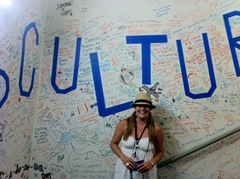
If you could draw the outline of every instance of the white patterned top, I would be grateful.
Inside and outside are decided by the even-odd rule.
[[[114,179],[143,179],[141,178],[148,179],[157,179],[157,169],[156,165],[148,172],[147,172],[143,174],[136,172],[138,171],[133,171],[132,174],[132,178],[131,175],[130,170],[125,166],[119,158],[117,158],[115,169]],[[141,139],[140,138],[138,150],[137,148],[136,153],[137,157],[133,160],[140,160],[149,161],[152,159],[154,151],[154,147],[153,144],[149,143],[149,138],[147,137],[145,137]],[[133,158],[132,155],[134,151],[134,143],[135,139],[131,136],[130,135],[127,141],[121,140],[120,147],[123,153],[127,156]]]

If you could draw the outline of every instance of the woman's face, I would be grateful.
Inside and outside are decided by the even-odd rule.
[[[148,118],[151,111],[151,108],[149,106],[145,105],[139,105],[135,106],[135,108],[136,116],[141,119],[147,119]]]

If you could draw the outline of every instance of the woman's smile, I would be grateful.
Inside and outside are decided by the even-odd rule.
[[[136,115],[137,117],[142,118],[148,118],[149,114],[151,110],[151,108],[147,106],[141,105],[142,106],[137,106],[135,107]]]

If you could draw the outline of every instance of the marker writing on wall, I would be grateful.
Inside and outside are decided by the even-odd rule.
[[[206,58],[210,81],[211,84],[209,90],[205,93],[195,94],[191,92],[187,76],[187,72],[184,55],[181,39],[176,41],[183,83],[185,95],[193,99],[207,98],[212,96],[217,87],[213,65],[211,56],[210,45],[209,45],[207,33],[203,33],[202,35]],[[126,44],[140,44],[142,49],[141,48],[142,56],[142,75],[142,84],[147,85],[151,85],[151,51],[150,47],[152,43],[167,43],[167,35],[140,35],[136,36],[126,36]],[[101,116],[105,116],[129,109],[132,101],[127,102],[113,107],[106,108],[104,99],[101,75],[100,72],[100,68],[98,62],[98,57],[97,52],[93,53],[90,53],[90,60],[91,64],[96,96],[97,100],[99,115]],[[72,86],[65,89],[60,89],[56,82],[57,65],[58,61],[58,55],[59,37],[55,37],[55,41],[53,57],[52,72],[51,84],[56,93],[62,94],[66,94],[76,89],[77,85],[78,69],[80,62],[81,39],[79,36],[77,39],[74,68],[73,75]],[[240,16],[240,11],[233,11],[223,15],[223,19],[225,24],[229,45],[232,57],[235,70],[236,76],[240,76],[240,68],[237,55],[236,49],[240,49],[239,44],[238,46],[239,37],[233,37],[230,24],[229,19],[235,16]],[[34,83],[35,73],[35,68],[32,69],[32,76],[31,83],[30,87],[28,91],[24,91],[22,87],[23,77],[23,72],[25,57],[24,59],[25,51],[25,45],[28,32],[33,28],[36,38],[36,45],[38,45],[39,34],[36,26],[34,21],[27,26],[23,35],[21,64],[20,68],[19,87],[20,95],[23,96],[28,97],[31,95]],[[0,100],[0,108],[2,107],[8,98],[10,87],[9,78],[7,74],[4,70],[0,69],[0,75],[4,81],[5,87],[5,91],[1,89],[1,91],[4,91],[1,99]]]

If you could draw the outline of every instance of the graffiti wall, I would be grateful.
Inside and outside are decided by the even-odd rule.
[[[220,179],[228,179],[226,178],[238,179],[240,176],[240,166],[239,164],[240,158],[239,154],[240,146],[239,138],[240,132],[225,138],[222,140],[213,144],[210,146],[196,152],[191,155],[189,155],[182,159],[158,169],[158,178],[163,179],[172,179],[170,178],[179,179],[203,178]]]
[[[10,0],[8,4],[7,1],[0,1],[0,178],[15,178],[21,176],[21,178],[27,178],[29,175],[29,169],[33,170],[35,166],[29,166],[31,158],[32,136],[35,117],[37,106],[38,82],[40,72],[41,56],[42,55],[40,33],[42,36],[42,3],[39,1],[34,2],[25,0],[17,1]]]
[[[116,157],[108,145],[118,122],[133,112],[130,105],[138,92],[149,92],[157,108],[152,111],[157,122],[164,128],[165,156],[159,164],[228,134],[240,130],[239,109],[240,105],[239,78],[240,73],[239,62],[240,4],[233,0],[192,0],[176,0],[172,1],[144,0],[121,1],[113,0],[83,0],[33,1],[22,0],[13,3],[13,6],[1,8],[0,31],[1,55],[0,72],[0,112],[2,128],[1,135],[1,160],[5,161],[6,165],[0,164],[1,176],[26,176],[29,171],[29,178],[112,178],[114,171]],[[226,139],[214,146],[210,147],[210,153],[198,152],[196,157],[190,156],[170,166],[159,169],[159,178],[180,177],[181,172],[198,161],[207,162],[230,148],[223,146]],[[197,165],[188,171],[195,171],[194,175],[187,174],[181,178],[188,178],[202,176],[219,176],[219,170],[202,170],[199,174]],[[236,160],[225,171],[237,173],[233,177],[239,176],[239,169],[235,168]],[[239,132],[230,139],[237,150],[239,145]],[[233,150],[231,157],[239,160],[239,152]],[[222,166],[224,161],[216,164]],[[181,165],[187,161],[187,165]]]

